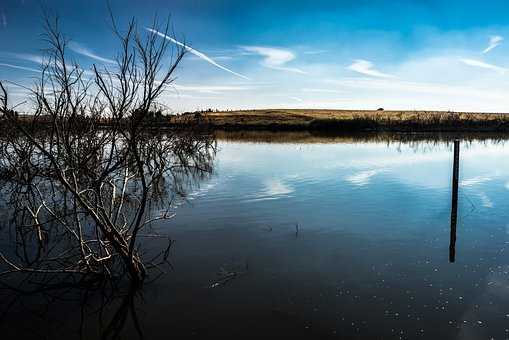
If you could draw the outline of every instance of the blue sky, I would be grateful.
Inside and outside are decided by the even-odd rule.
[[[162,18],[171,15],[176,41],[185,42],[191,49],[178,71],[175,84],[160,101],[176,111],[210,108],[228,109],[251,108],[284,108],[409,109],[429,109],[509,112],[509,43],[509,1],[436,1],[432,0],[410,1],[303,1],[163,0],[127,1],[111,0],[111,6],[121,26],[133,15],[142,27],[149,27],[155,14]],[[43,47],[41,9],[45,7],[60,14],[64,33],[71,39],[71,54],[83,67],[88,68],[94,63],[107,65],[115,56],[116,41],[111,31],[105,1],[65,1],[1,0],[0,5],[0,78],[28,85],[36,76]],[[15,99],[21,99],[24,92],[11,86]]]

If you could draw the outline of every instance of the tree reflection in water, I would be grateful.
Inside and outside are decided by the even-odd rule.
[[[185,47],[171,47],[169,40],[159,38],[155,33],[138,31],[136,23],[132,20],[125,31],[119,32],[113,19],[114,32],[120,41],[116,65],[109,69],[95,65],[91,71],[86,72],[74,61],[67,58],[67,39],[60,33],[58,19],[46,18],[46,39],[49,45],[40,80],[30,89],[34,110],[23,116],[15,111],[16,103],[11,103],[7,86],[0,82],[0,116],[3,129],[0,135],[0,178],[2,182],[2,204],[9,222],[1,229],[0,262],[0,284],[8,302],[2,304],[4,315],[23,303],[23,299],[51,302],[64,298],[79,296],[83,316],[88,315],[91,298],[100,296],[99,320],[103,322],[103,311],[115,305],[116,310],[102,328],[103,338],[117,338],[129,314],[141,336],[134,306],[139,290],[149,277],[154,278],[167,261],[171,242],[167,235],[160,235],[151,229],[152,222],[173,217],[171,203],[177,197],[182,197],[191,186],[210,174],[215,153],[215,142],[202,116],[163,117],[157,100],[174,79],[174,72],[186,52]],[[154,237],[168,239],[167,247],[155,253],[144,253],[148,241]],[[169,26],[167,22],[160,30],[169,34]]]

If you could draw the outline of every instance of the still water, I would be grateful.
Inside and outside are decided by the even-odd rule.
[[[176,217],[154,227],[175,240],[170,256],[172,269],[144,288],[143,295],[136,298],[137,319],[142,334],[146,339],[291,337],[295,338],[470,339],[507,339],[509,334],[509,146],[503,141],[486,140],[461,143],[456,259],[452,264],[449,259],[453,151],[451,143],[422,141],[405,143],[381,141],[329,140],[274,143],[237,141],[219,141],[213,176],[193,189],[186,199],[175,203]],[[79,338],[80,308],[73,302],[60,302],[54,307],[42,302],[29,307],[30,312],[10,313],[0,325],[8,337],[57,338]],[[100,337],[101,327],[91,315],[81,328],[85,338]],[[121,338],[139,338],[139,333],[129,318]]]

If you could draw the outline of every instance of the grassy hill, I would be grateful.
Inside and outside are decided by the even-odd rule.
[[[343,110],[267,109],[265,110],[251,110],[210,112],[204,113],[211,125],[218,129],[231,130],[287,130],[291,131],[308,130],[363,131],[426,131],[430,132],[437,131],[509,131],[509,114],[430,111],[393,111]]]

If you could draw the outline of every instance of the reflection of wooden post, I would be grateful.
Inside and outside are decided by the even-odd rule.
[[[454,156],[453,167],[452,190],[452,196],[451,219],[450,236],[449,259],[450,263],[455,262],[455,254],[456,236],[457,216],[458,194],[459,167],[459,158],[460,144],[459,140],[454,140]]]

